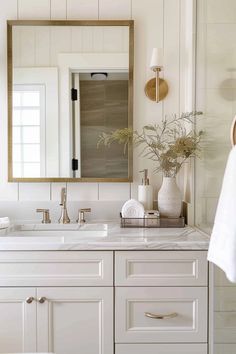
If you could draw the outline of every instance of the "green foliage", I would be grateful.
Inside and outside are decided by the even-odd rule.
[[[199,156],[201,150],[200,146],[200,142],[203,135],[203,131],[196,132],[194,128],[194,121],[195,117],[202,114],[202,112],[185,112],[179,118],[176,114],[170,117],[165,116],[162,120],[160,124],[152,124],[144,126],[141,132],[134,131],[130,128],[119,129],[109,133],[103,133],[99,136],[98,147],[102,145],[109,147],[112,143],[116,142],[120,144],[124,144],[124,153],[126,150],[128,145],[131,144],[142,147],[141,155],[155,162],[156,165],[155,172],[161,172],[168,177],[176,176],[183,164],[189,158],[193,156]]]

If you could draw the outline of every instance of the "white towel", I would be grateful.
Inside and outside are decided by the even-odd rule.
[[[221,192],[219,200],[213,229],[210,241],[208,256],[208,260],[212,262],[222,269],[226,274],[227,278],[232,282],[236,282],[236,145],[230,152],[226,168]]]
[[[0,217],[0,229],[4,229],[9,227],[10,223],[10,221],[8,217]]]
[[[123,218],[143,218],[144,216],[144,207],[141,203],[134,199],[129,199],[131,200],[126,201],[124,205],[122,207],[121,213]]]

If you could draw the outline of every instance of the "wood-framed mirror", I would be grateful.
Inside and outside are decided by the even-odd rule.
[[[13,182],[58,182],[62,181],[79,182],[132,182],[132,158],[133,153],[131,144],[125,153],[122,145],[116,144],[110,147],[96,147],[100,133],[133,126],[133,73],[134,51],[134,22],[129,20],[99,21],[70,21],[18,20],[8,22],[8,171],[8,181]]]

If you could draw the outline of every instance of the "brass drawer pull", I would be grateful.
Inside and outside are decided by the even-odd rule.
[[[34,301],[34,297],[29,297],[27,298],[26,298],[25,302],[26,300],[26,303],[30,304]]]
[[[40,297],[38,300],[39,303],[42,304],[47,300],[46,297]]]
[[[169,319],[174,318],[178,316],[177,312],[176,314],[175,312],[170,314],[164,315],[153,314],[148,312],[145,312],[145,316],[149,318],[156,319]]]

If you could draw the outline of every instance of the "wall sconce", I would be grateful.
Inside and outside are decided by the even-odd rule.
[[[160,77],[160,73],[163,69],[163,53],[162,49],[154,48],[153,49],[152,56],[150,64],[150,69],[154,71],[155,73],[155,78],[150,79],[146,84],[145,87],[145,93],[147,97],[153,101],[157,102],[157,103],[165,98],[168,93],[168,86],[165,80],[161,78]]]

